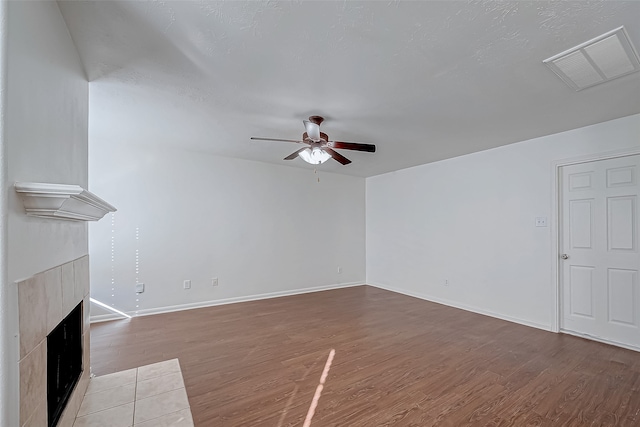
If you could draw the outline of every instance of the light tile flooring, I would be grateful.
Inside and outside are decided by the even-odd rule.
[[[93,378],[90,382],[73,427],[194,427],[193,421],[178,359],[173,359],[167,361]]]

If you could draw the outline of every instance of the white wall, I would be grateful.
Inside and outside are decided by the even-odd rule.
[[[92,140],[90,148],[90,185],[93,191],[118,208],[117,212],[90,226],[92,296],[123,311],[146,313],[177,306],[196,305],[208,302],[350,283],[363,283],[365,276],[365,179],[287,167],[214,156],[182,150],[129,146]],[[134,290],[136,279],[146,285],[145,293],[136,296]],[[183,280],[192,280],[191,290],[183,290]],[[218,288],[211,285],[212,277],[220,279]],[[136,260],[140,269],[136,274]]]
[[[17,345],[16,281],[87,254],[88,250],[87,224],[27,217],[13,186],[14,181],[27,181],[76,184],[86,187],[88,183],[88,134],[88,84],[76,50],[56,2],[8,2],[8,53],[6,134],[7,140],[7,178],[2,184],[8,192],[8,280],[9,292],[7,296],[12,311],[9,325],[3,325],[3,330],[10,332],[13,338],[11,345],[12,360],[9,366],[7,387],[11,392],[9,396],[2,395],[3,405],[7,410],[0,421],[2,425],[18,426]]]
[[[9,2],[8,137],[8,179],[10,184],[16,181],[46,182],[79,185],[86,188],[88,183],[88,84],[74,44],[56,3],[46,2]],[[9,280],[15,281],[87,254],[87,225],[83,222],[59,221],[27,217],[17,192],[9,191]]]
[[[535,217],[552,217],[552,163],[557,160],[627,148],[640,147],[640,114],[599,124],[447,160],[368,178],[366,184],[367,233],[367,283],[417,296],[547,329],[551,328],[555,280],[552,276],[552,244],[551,227],[535,228]]]

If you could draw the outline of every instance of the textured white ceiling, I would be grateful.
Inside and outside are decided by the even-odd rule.
[[[624,24],[635,46],[640,48],[640,2],[535,1],[323,2],[301,1],[236,2],[184,1],[119,2],[109,1],[60,1],[60,7],[85,66],[90,83],[90,143],[114,143],[180,147],[220,155],[311,168],[300,159],[288,162],[281,159],[298,148],[295,144],[251,141],[251,136],[297,139],[304,130],[302,120],[315,113],[327,118],[321,129],[333,139],[377,144],[377,154],[341,151],[354,162],[346,167],[331,160],[317,169],[359,176],[370,176],[629,115],[640,112],[640,72],[576,93],[543,65],[542,60]]]

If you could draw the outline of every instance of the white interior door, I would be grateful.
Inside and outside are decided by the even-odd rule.
[[[635,155],[561,167],[561,232],[560,259],[562,299],[562,329],[640,349],[640,252],[638,247],[640,239],[640,221],[638,212],[640,155]]]

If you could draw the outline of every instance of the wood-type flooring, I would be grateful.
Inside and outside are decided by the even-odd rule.
[[[640,426],[640,353],[567,335],[551,333],[366,286],[327,291],[101,323],[91,325],[91,357],[93,373],[100,375],[174,358],[180,361],[195,426],[266,427],[302,426],[332,348],[336,352],[310,426],[603,426]]]

